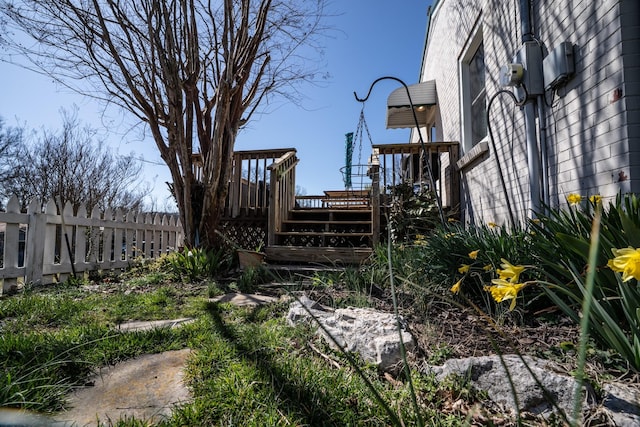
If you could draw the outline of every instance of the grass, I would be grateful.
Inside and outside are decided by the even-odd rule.
[[[184,348],[196,350],[186,369],[187,382],[193,393],[193,402],[177,408],[171,418],[161,424],[166,426],[227,425],[260,426],[292,425],[381,426],[391,425],[388,414],[374,399],[369,389],[343,356],[331,352],[309,328],[288,326],[283,318],[288,305],[281,303],[255,308],[246,308],[208,302],[212,282],[196,285],[170,284],[155,277],[138,276],[127,281],[87,287],[80,283],[27,290],[18,295],[0,299],[0,364],[4,373],[0,379],[0,407],[10,407],[51,414],[64,408],[69,390],[85,382],[98,368],[144,354]],[[424,414],[435,425],[463,425],[465,418],[443,410],[444,397],[452,393],[450,384],[439,385],[434,379],[414,372],[414,381]],[[410,426],[413,422],[410,395],[404,382],[386,379],[372,366],[361,365],[360,369],[397,416]],[[186,316],[197,318],[195,322],[176,329],[160,329],[143,332],[120,333],[113,327],[124,320],[151,320]],[[111,423],[122,426],[143,426],[145,421],[128,418]]]
[[[178,262],[137,268],[119,278],[98,276],[91,283],[80,280],[44,288],[27,289],[18,295],[0,299],[0,405],[48,413],[63,410],[69,390],[84,383],[98,368],[144,354],[186,348],[195,350],[186,369],[186,380],[194,401],[176,408],[172,418],[161,423],[167,426],[234,425],[250,426],[317,425],[355,426],[422,425],[450,426],[499,423],[513,420],[486,405],[486,396],[474,391],[464,378],[449,378],[441,383],[412,369],[395,377],[380,374],[375,368],[330,350],[307,326],[290,327],[283,319],[288,306],[281,302],[253,309],[209,302],[209,298],[231,290],[254,291],[267,281],[276,279],[263,268],[245,270],[236,278],[225,281],[202,278],[200,272],[212,268],[212,257],[203,255],[196,264],[186,255],[191,274],[181,274]],[[518,296],[518,307],[512,311],[494,302],[483,288],[495,274],[487,270],[469,277],[465,284],[466,299],[481,306],[482,313],[471,313],[463,307],[464,298],[452,298],[451,285],[460,278],[459,264],[469,262],[471,251],[480,251],[477,268],[488,266],[495,270],[506,255],[511,261],[531,264],[531,247],[557,254],[557,248],[537,248],[532,240],[537,234],[521,230],[512,231],[485,226],[463,229],[455,226],[430,236],[429,245],[418,241],[388,248],[378,248],[368,267],[322,272],[291,286],[291,278],[286,279],[288,291],[304,289],[311,298],[330,307],[375,307],[390,312],[395,306],[423,325],[422,359],[437,365],[452,357],[461,357],[459,343],[467,328],[475,350],[484,332],[490,342],[503,327],[509,331],[532,330],[544,322],[544,313],[557,320],[558,312],[540,292]],[[565,366],[573,366],[577,347],[593,366],[593,359],[613,366],[612,372],[627,372],[629,367],[607,348],[592,346],[583,330],[581,344],[577,340],[544,347],[552,359],[565,358]],[[196,321],[177,329],[163,329],[141,332],[118,332],[117,325],[126,321],[168,319],[192,316]],[[124,427],[145,426],[145,421],[128,418],[108,423]],[[512,340],[504,333],[498,351],[510,352]],[[431,321],[430,315],[445,314],[444,322]],[[583,378],[584,362],[575,375]],[[183,283],[189,275],[200,282]],[[454,338],[445,342],[446,334]]]

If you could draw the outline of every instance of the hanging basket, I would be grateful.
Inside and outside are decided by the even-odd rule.
[[[345,185],[345,191],[353,190],[359,192],[370,189],[372,185],[372,171],[370,165],[362,164],[346,166],[339,169],[343,177],[343,181]]]

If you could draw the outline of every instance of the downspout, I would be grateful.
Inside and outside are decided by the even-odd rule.
[[[544,204],[544,209],[546,209],[550,206],[549,183],[549,171],[547,144],[547,129],[545,111],[545,97],[544,94],[537,97],[539,134],[541,157],[542,192],[542,200]]]
[[[540,211],[541,205],[539,180],[540,182],[540,161],[537,142],[536,119],[536,103],[534,99],[526,103],[524,107],[524,112],[526,135],[527,157],[529,174],[530,190],[530,214],[533,218],[536,213]],[[523,44],[534,41],[532,30],[530,12],[531,0],[520,0],[520,12],[522,39]]]
[[[530,9],[531,4],[530,0],[520,0],[520,14],[521,22],[522,44],[530,41],[534,41],[533,34],[531,30],[531,26]]]

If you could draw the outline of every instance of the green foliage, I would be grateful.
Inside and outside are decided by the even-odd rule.
[[[393,258],[402,257],[402,262],[395,258],[392,263],[395,273],[403,282],[411,284],[412,292],[418,301],[430,301],[435,294],[447,298],[452,296],[451,288],[457,281],[462,280],[461,291],[465,298],[480,306],[488,314],[505,313],[505,311],[495,304],[484,289],[495,276],[496,269],[500,268],[501,259],[506,259],[515,264],[530,264],[533,260],[531,251],[533,235],[520,227],[501,227],[493,225],[479,225],[451,223],[445,227],[437,226],[432,233],[407,246],[398,249],[394,248]],[[539,290],[528,288],[526,300],[530,303],[536,300]],[[469,266],[468,271],[461,272],[460,268],[464,265]]]
[[[431,191],[424,187],[418,190],[409,182],[403,182],[397,185],[389,187],[389,201],[388,212],[389,212],[387,225],[392,242],[397,243],[405,243],[414,241],[418,235],[424,235],[434,228],[434,226],[440,222],[437,202],[435,194]]]
[[[261,284],[267,283],[272,277],[268,270],[261,266],[255,267],[247,267],[242,272],[236,283],[238,291],[246,293],[250,293],[255,291],[257,287]]]
[[[636,371],[640,370],[640,296],[640,288],[636,278],[623,282],[619,274],[608,267],[608,260],[615,258],[611,249],[640,248],[640,200],[634,195],[619,196],[602,211],[601,225],[598,230],[599,244],[596,250],[594,284],[592,292],[588,292],[586,283],[594,210],[600,208],[591,203],[582,208],[572,208],[562,211],[552,211],[548,214],[540,217],[541,222],[533,227],[542,238],[536,240],[535,251],[546,280],[543,288],[551,300],[576,322],[580,322],[582,302],[589,298],[591,304],[589,332],[600,344],[618,351]]]
[[[170,271],[178,277],[191,282],[195,282],[207,278],[211,278],[230,268],[232,261],[231,255],[223,249],[213,250],[215,249],[207,250],[200,248],[194,248],[190,249],[186,249],[181,252],[175,252],[167,256]]]

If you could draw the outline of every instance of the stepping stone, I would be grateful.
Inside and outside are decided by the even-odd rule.
[[[103,424],[109,424],[109,419],[114,425],[117,420],[126,416],[151,422],[157,422],[170,415],[173,407],[188,402],[191,398],[189,391],[183,383],[183,370],[191,350],[185,349],[155,354],[145,355],[135,359],[119,363],[114,366],[101,369],[100,373],[93,378],[94,386],[86,387],[77,390],[70,396],[69,403],[70,410],[55,416],[57,422],[65,426],[96,426],[98,417]]]
[[[253,294],[233,293],[229,293],[224,295],[209,299],[210,302],[223,303],[229,303],[233,304],[237,306],[254,306],[266,304],[279,301],[279,298],[263,295]]]
[[[179,319],[168,320],[146,321],[136,321],[128,322],[118,325],[118,329],[121,331],[142,331],[165,327],[172,328],[184,325],[192,322],[195,320],[192,318],[181,318]]]

